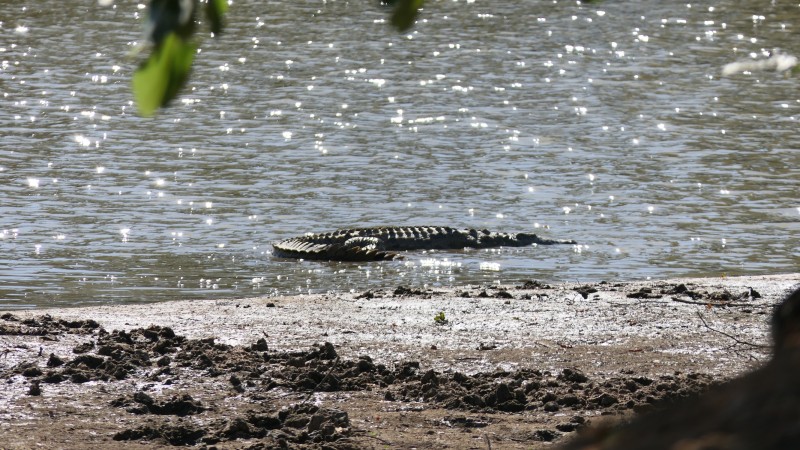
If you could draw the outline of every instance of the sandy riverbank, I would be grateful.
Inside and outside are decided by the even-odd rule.
[[[616,283],[548,285],[534,282],[511,286],[469,286],[451,289],[396,288],[358,293],[41,310],[3,312],[1,375],[8,382],[0,400],[0,442],[11,448],[30,448],[40,442],[51,448],[152,448],[169,442],[221,448],[269,448],[273,445],[349,448],[393,447],[506,448],[539,448],[567,439],[574,429],[605,416],[617,416],[648,407],[655,399],[679,397],[752,369],[768,356],[768,320],[774,304],[800,281],[800,273],[787,275]]]

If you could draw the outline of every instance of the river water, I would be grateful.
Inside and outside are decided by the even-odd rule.
[[[800,270],[800,87],[798,77],[768,70],[721,76],[722,67],[729,62],[767,58],[769,52],[799,53],[800,9],[795,2],[683,1],[625,1],[580,5],[573,1],[430,0],[413,31],[398,34],[389,28],[386,11],[371,1],[234,1],[224,34],[215,40],[204,34],[189,87],[176,103],[151,120],[136,116],[129,80],[139,58],[127,55],[141,38],[141,6],[135,2],[94,3],[38,0],[0,3],[0,308],[19,308],[356,290],[403,285],[431,286],[522,281],[585,281],[794,272]],[[359,264],[302,262],[271,257],[271,242],[299,234],[359,226],[407,224],[486,228],[499,231],[534,231],[549,237],[575,239],[582,245],[495,250],[410,253],[404,261]]]

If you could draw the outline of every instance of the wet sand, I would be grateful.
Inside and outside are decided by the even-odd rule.
[[[679,398],[754,369],[769,356],[769,318],[774,305],[800,280],[800,274],[785,275],[588,284],[549,284],[532,281],[513,286],[468,286],[444,289],[402,287],[351,294],[336,294],[1,312],[3,329],[0,373],[8,384],[0,398],[0,441],[10,448],[30,448],[43,443],[53,448],[150,448],[172,444],[240,448],[368,448],[386,446],[394,448],[542,448],[566,440],[581,426],[647,409],[659,400]]]

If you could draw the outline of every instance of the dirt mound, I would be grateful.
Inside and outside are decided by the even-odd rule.
[[[566,369],[557,373],[535,370],[500,371],[472,374],[423,370],[419,361],[406,361],[389,366],[374,363],[368,355],[349,360],[339,356],[334,345],[327,342],[305,351],[270,351],[265,338],[245,346],[225,345],[212,338],[191,340],[175,334],[171,328],[158,326],[108,332],[91,321],[69,322],[42,316],[21,321],[8,313],[2,317],[0,328],[5,335],[48,336],[55,340],[73,337],[89,338],[73,347],[71,356],[50,353],[46,360],[25,361],[0,371],[0,377],[10,381],[19,376],[27,380],[30,396],[48,396],[48,385],[67,383],[81,385],[90,382],[107,384],[106,392],[120,394],[103,401],[127,415],[128,421],[111,435],[115,441],[153,442],[168,445],[218,444],[237,440],[254,441],[252,448],[285,448],[310,445],[331,448],[358,448],[347,411],[335,408],[323,408],[310,402],[312,395],[322,392],[381,391],[384,402],[443,408],[454,412],[446,418],[451,427],[480,428],[481,421],[458,413],[513,413],[536,411],[562,413],[563,419],[552,429],[537,430],[529,439],[549,442],[588,423],[584,416],[647,409],[662,401],[683,398],[714,383],[710,375],[682,374],[653,378],[631,375],[595,381],[578,370]],[[211,388],[219,399],[235,395],[249,407],[232,414],[221,402],[207,399]],[[135,381],[139,388],[132,391],[122,380]],[[279,400],[288,397],[296,399],[287,403]]]
[[[344,439],[349,435],[349,420],[346,412],[334,409],[328,409],[306,404],[298,404],[275,412],[266,408],[260,413],[252,412],[247,415],[230,418],[217,417],[202,426],[184,419],[174,422],[149,423],[117,432],[112,438],[116,441],[151,441],[179,446],[202,443],[207,444],[216,444],[227,441],[256,439],[260,442],[247,448],[287,448],[302,445],[315,445],[324,443],[325,448],[336,449],[356,448]]]

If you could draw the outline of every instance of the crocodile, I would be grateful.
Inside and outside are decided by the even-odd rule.
[[[466,248],[519,247],[531,245],[577,244],[572,240],[547,239],[531,233],[503,233],[472,229],[461,229],[439,226],[389,226],[365,228],[343,229],[332,232],[294,237],[273,243],[274,255],[280,257],[314,260],[355,261],[376,261],[402,259],[403,255],[396,252],[410,250],[453,250]]]

